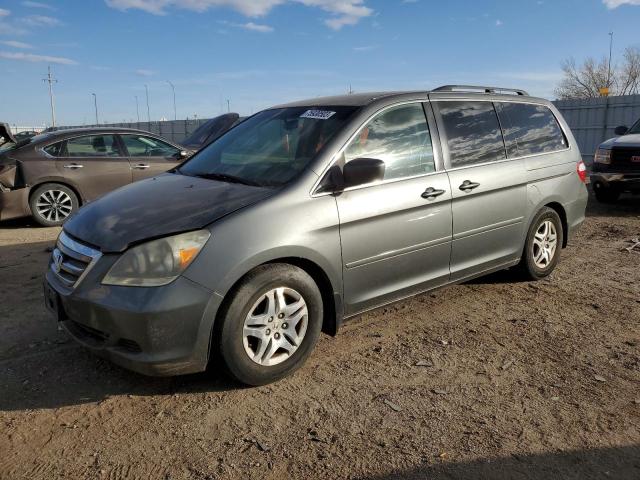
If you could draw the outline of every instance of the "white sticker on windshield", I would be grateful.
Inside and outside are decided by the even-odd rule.
[[[336,112],[331,111],[317,110],[309,110],[300,116],[300,118],[316,119],[321,120],[326,120],[332,117]]]

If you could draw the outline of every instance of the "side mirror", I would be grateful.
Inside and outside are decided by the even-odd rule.
[[[384,178],[385,170],[385,164],[382,160],[367,158],[357,158],[345,164],[343,170],[344,184],[345,188],[355,186],[362,185],[382,180]]]
[[[629,130],[628,127],[624,126],[617,126],[614,131],[615,135],[620,136],[625,135],[628,131]]]

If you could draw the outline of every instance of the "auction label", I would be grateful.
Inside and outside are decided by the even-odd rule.
[[[321,120],[326,120],[332,117],[336,112],[331,111],[317,110],[309,110],[300,116],[300,118],[316,119]]]

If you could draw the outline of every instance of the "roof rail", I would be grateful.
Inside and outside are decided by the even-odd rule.
[[[528,92],[520,89],[516,89],[497,87],[482,86],[466,85],[443,85],[431,91],[438,92],[470,91],[472,92],[476,91],[480,91],[483,93],[492,94],[502,92],[507,92],[514,93],[521,96],[529,96]]]

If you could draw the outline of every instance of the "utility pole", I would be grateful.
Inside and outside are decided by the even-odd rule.
[[[50,101],[51,109],[52,123],[52,127],[56,127],[55,108],[54,97],[52,88],[52,84],[58,82],[58,80],[54,78],[51,73],[51,69],[48,65],[48,70],[47,77],[43,81],[48,83],[49,89]]]
[[[146,83],[145,85],[146,99],[147,107],[147,111],[148,123],[150,123],[150,113],[149,102],[149,98],[148,87]]]
[[[99,120],[97,102],[97,95],[94,93],[90,94],[93,96],[94,102],[95,112],[96,126],[99,126]]]
[[[608,69],[607,88],[611,88],[611,71],[612,53],[612,49],[614,32],[609,32],[610,40],[610,49],[609,56]]]
[[[230,100],[228,99],[226,100],[228,109],[228,113],[230,113]]]
[[[174,85],[171,81],[167,80],[167,83],[171,86],[173,94],[173,100],[174,116],[174,120],[177,120],[176,100],[175,89]]]
[[[138,101],[138,97],[136,94],[135,98],[136,104],[137,122],[140,123],[139,106]]]

